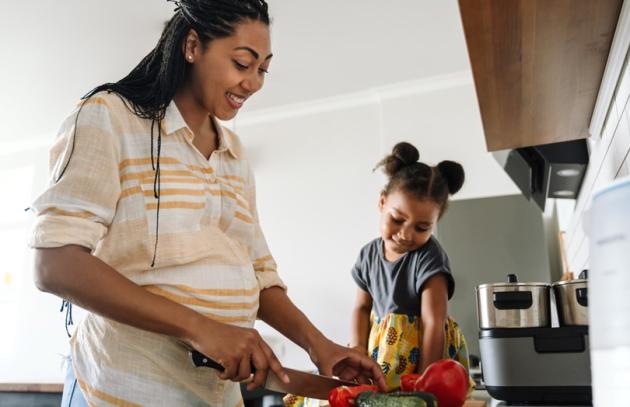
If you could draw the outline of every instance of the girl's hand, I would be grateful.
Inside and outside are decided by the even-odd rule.
[[[364,352],[354,349],[341,346],[325,338],[323,338],[312,346],[309,350],[309,355],[311,359],[318,367],[320,374],[328,376],[336,376],[343,380],[350,381],[356,381],[363,384],[367,384],[372,383],[378,386],[382,391],[386,391],[386,385],[384,376],[379,366],[369,357]]]
[[[214,321],[201,316],[188,342],[197,350],[222,365],[226,369],[218,375],[222,380],[241,381],[249,379],[252,373],[252,367],[256,368],[253,379],[247,386],[248,390],[264,385],[269,370],[287,384],[289,380],[278,359],[269,346],[255,329],[238,327]]]

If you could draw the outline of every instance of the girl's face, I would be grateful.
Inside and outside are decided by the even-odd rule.
[[[184,57],[192,65],[189,88],[196,103],[211,115],[222,120],[229,120],[233,118],[249,97],[261,89],[271,61],[271,51],[269,27],[260,21],[246,20],[235,26],[234,32],[231,36],[210,41],[204,50],[194,32],[188,35],[184,48]]]
[[[441,207],[431,199],[418,199],[400,190],[391,192],[388,196],[381,195],[379,205],[381,215],[380,224],[381,237],[384,242],[385,255],[387,260],[394,261],[406,253],[418,249],[427,243],[438,220]]]

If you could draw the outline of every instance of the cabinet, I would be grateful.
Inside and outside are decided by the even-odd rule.
[[[578,139],[588,137],[588,129],[623,0],[459,0],[460,9],[488,151],[516,148]]]

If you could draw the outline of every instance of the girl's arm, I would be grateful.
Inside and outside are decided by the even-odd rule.
[[[95,313],[119,322],[145,330],[168,335],[179,339],[222,364],[226,370],[220,374],[220,378],[240,381],[249,378],[251,363],[256,367],[252,388],[263,384],[268,370],[272,370],[280,377],[284,377],[283,368],[269,347],[255,330],[233,326],[211,320],[189,308],[148,291],[131,281],[104,262],[91,254],[89,249],[74,244],[56,248],[35,249],[35,284],[40,290],[52,293]]]
[[[448,291],[446,278],[442,274],[437,274],[429,279],[424,285],[421,296],[421,308],[422,352],[422,357],[418,372],[422,373],[428,365],[443,358],[445,336],[444,333],[444,326],[447,316],[447,311]]]
[[[360,288],[358,288],[352,316],[351,329],[351,341],[349,346],[365,353],[368,353],[368,339],[370,328],[370,315],[372,308],[372,299],[369,293]]]

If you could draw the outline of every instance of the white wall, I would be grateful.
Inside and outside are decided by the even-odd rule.
[[[39,292],[33,284],[32,271],[32,253],[26,246],[32,225],[32,214],[23,210],[32,203],[32,198],[44,188],[47,178],[47,151],[48,143],[30,143],[31,147],[17,151],[18,147],[3,144],[0,150],[0,178],[3,189],[9,195],[4,195],[0,204],[0,242],[3,266],[0,272],[0,382],[61,382],[61,355],[67,352],[68,347],[66,334],[63,327],[64,315],[59,312],[61,300],[51,295]]]
[[[378,234],[376,202],[383,178],[370,170],[395,142],[408,139],[420,148],[422,159],[434,163],[447,158],[462,162],[469,177],[459,199],[518,193],[515,187],[487,152],[456,2],[406,0],[395,5],[361,0],[319,3],[289,0],[272,2],[274,62],[265,88],[234,123],[253,159],[258,178],[259,208],[265,232],[293,298],[325,333],[341,343],[347,342],[349,318],[355,289],[348,273],[360,246]],[[106,2],[70,0],[63,2],[45,0],[36,5],[15,1],[0,13],[0,51],[6,57],[0,65],[0,118],[4,126],[0,136],[0,170],[34,165],[34,178],[21,180],[32,188],[32,198],[43,189],[47,176],[47,145],[51,144],[55,130],[80,96],[99,83],[120,79],[155,43],[164,22],[172,15],[172,2],[110,0]],[[61,382],[60,355],[68,351],[59,298],[37,291],[32,282],[31,254],[26,249],[24,236],[10,235],[23,251],[11,290],[0,287],[0,382]],[[310,366],[305,354],[287,345],[284,361],[295,368]],[[30,214],[20,211],[31,199],[18,200],[20,225],[28,225]],[[350,22],[340,10],[353,12]],[[332,99],[312,100],[327,95],[338,95]],[[0,254],[7,255],[7,247],[0,247]],[[303,103],[284,105],[288,100]]]
[[[589,243],[583,228],[587,211],[590,205],[593,193],[603,186],[615,179],[630,174],[630,109],[628,105],[628,98],[630,94],[630,69],[628,65],[628,51],[630,43],[630,14],[628,2],[623,5],[591,123],[589,145],[591,146],[590,161],[568,231],[567,242],[567,253],[570,269],[576,273],[589,266]]]
[[[361,246],[379,235],[377,201],[385,180],[380,172],[372,173],[373,166],[398,142],[404,140],[412,142],[419,148],[422,160],[434,164],[447,158],[461,162],[467,172],[467,181],[458,198],[472,198],[513,194],[517,190],[485,148],[472,81],[467,73],[458,73],[344,96],[238,116],[234,127],[247,148],[256,173],[259,216],[272,252],[279,265],[279,272],[288,285],[290,297],[327,336],[342,344],[349,342],[349,326],[356,287],[349,273]],[[289,367],[308,368],[312,366],[306,354],[294,345],[282,339],[270,328],[260,322],[259,328],[276,343],[282,360]],[[438,148],[446,142],[449,149]]]

